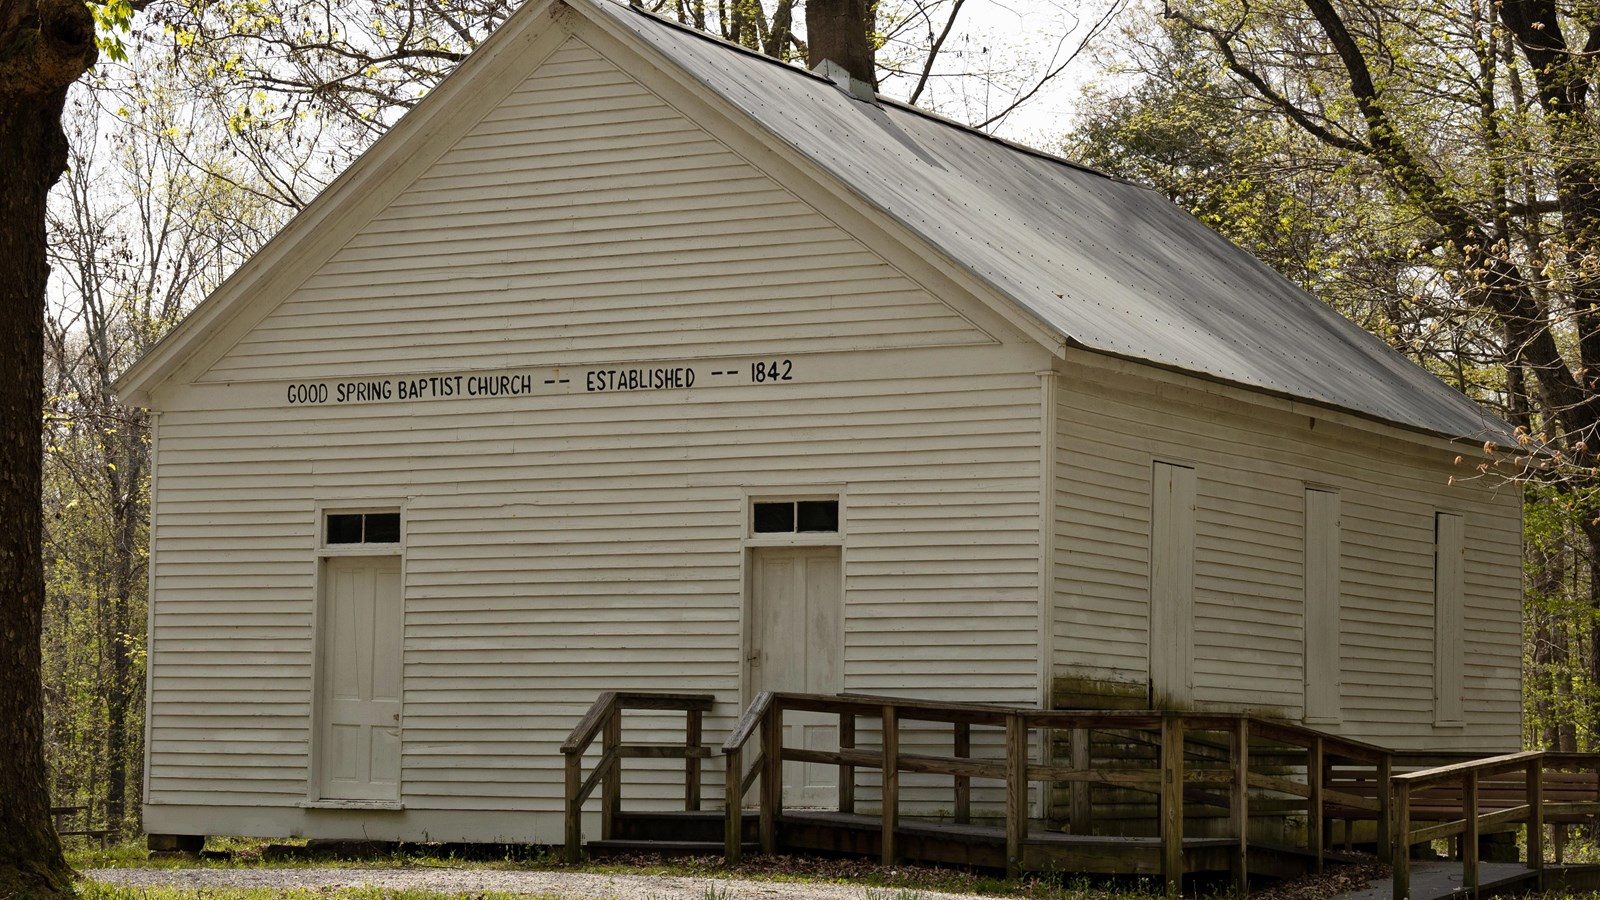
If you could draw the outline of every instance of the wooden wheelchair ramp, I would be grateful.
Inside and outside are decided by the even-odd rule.
[[[1406,864],[1413,845],[1454,842],[1458,893],[1484,894],[1513,882],[1542,884],[1548,857],[1570,822],[1593,823],[1600,810],[1600,757],[1531,753],[1481,759],[1459,754],[1403,754],[1294,725],[1249,716],[1155,711],[1045,710],[856,695],[760,694],[718,748],[703,741],[703,718],[714,706],[710,695],[609,693],[599,698],[562,748],[566,758],[566,855],[636,852],[697,853],[737,862],[745,853],[814,853],[1003,870],[1153,877],[1176,895],[1189,875],[1228,880],[1243,893],[1252,875],[1282,877],[1315,872],[1344,858],[1338,846],[1364,845],[1397,866],[1386,896],[1433,900],[1433,868]],[[680,812],[622,810],[623,760],[681,760],[684,803]],[[837,773],[837,802],[824,809],[785,806],[785,765]],[[1509,870],[1477,859],[1482,835],[1519,829],[1532,853]],[[822,749],[784,746],[785,716],[836,721],[837,745]],[[599,838],[583,842],[584,806],[598,795]],[[623,718],[642,712],[640,731],[654,741],[624,740]],[[702,774],[712,774],[718,807],[702,809]],[[681,737],[662,722],[671,713],[684,713]],[[658,806],[661,769],[651,772]]]

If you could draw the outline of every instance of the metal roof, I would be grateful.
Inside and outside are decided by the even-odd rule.
[[[1302,399],[1451,437],[1508,441],[1510,427],[1151,190],[992,137],[899,103],[860,101],[823,78],[648,14],[609,2],[595,2],[597,7],[788,145],[1070,341],[1086,348]]]

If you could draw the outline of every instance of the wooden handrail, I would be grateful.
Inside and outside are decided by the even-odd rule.
[[[1395,823],[1392,838],[1394,900],[1408,900],[1410,893],[1409,849],[1416,844],[1454,837],[1460,837],[1464,888],[1475,897],[1479,886],[1478,839],[1485,829],[1515,823],[1527,825],[1526,867],[1538,873],[1541,890],[1544,861],[1543,830],[1547,815],[1567,814],[1566,803],[1546,801],[1546,777],[1567,769],[1600,769],[1600,755],[1526,751],[1444,765],[1391,777]],[[1418,828],[1411,827],[1411,811],[1417,794],[1437,799],[1441,785],[1460,784],[1461,818]],[[1492,793],[1486,808],[1482,791],[1487,784]],[[1521,779],[1505,777],[1520,772]],[[1587,812],[1600,812],[1599,804]]]
[[[565,757],[565,797],[564,856],[569,863],[581,859],[581,816],[584,803],[599,789],[602,796],[602,838],[610,838],[614,815],[620,810],[621,765],[622,759],[685,759],[685,809],[697,810],[700,803],[700,761],[711,756],[712,748],[701,745],[702,717],[713,708],[714,696],[701,694],[608,691],[600,694],[560,748]],[[684,744],[680,745],[622,743],[621,716],[626,710],[678,711],[686,713]],[[583,758],[596,739],[603,737],[603,754],[588,778],[583,777]]]
[[[840,771],[840,811],[854,811],[854,772],[876,770],[882,772],[882,848],[885,861],[895,860],[900,772],[948,775],[955,781],[955,819],[969,821],[972,778],[1005,783],[1008,868],[1018,869],[1027,835],[1028,786],[1035,781],[1139,788],[1156,794],[1164,809],[1163,871],[1169,890],[1176,890],[1183,863],[1183,786],[1224,789],[1236,838],[1235,878],[1244,884],[1250,789],[1267,790],[1303,799],[1308,813],[1307,851],[1321,860],[1324,817],[1335,811],[1374,813],[1378,823],[1380,856],[1391,850],[1390,791],[1385,788],[1368,797],[1345,789],[1347,782],[1327,780],[1335,766],[1346,776],[1387,787],[1393,770],[1393,754],[1375,745],[1329,735],[1291,723],[1244,714],[1147,710],[1043,710],[986,704],[935,701],[867,694],[822,695],[765,691],[757,696],[726,740],[728,814],[725,834],[729,861],[739,858],[742,798],[759,782],[762,844],[770,847],[782,809],[782,768],[788,761],[834,766]],[[782,747],[781,722],[786,711],[839,715],[841,741],[837,751]],[[1158,753],[1156,765],[1128,768],[1096,766],[1088,744],[1090,732],[1108,732],[1147,744]],[[901,753],[901,732],[905,723],[936,723],[954,726],[950,753]],[[1030,762],[1036,732],[1069,731],[1073,736],[1072,759],[1064,763]],[[973,757],[971,727],[1004,729],[1006,750],[1002,760]],[[855,747],[856,719],[882,721],[882,747]],[[1305,779],[1297,780],[1250,771],[1251,760],[1268,765],[1304,765]],[[761,733],[761,761],[745,772],[750,740]],[[1074,810],[1084,813],[1072,829],[1087,834],[1088,802],[1074,794]]]
[[[774,693],[765,691],[760,693],[743,714],[722,746],[722,752],[726,754],[742,748],[760,725],[773,701]]]
[[[1248,765],[1230,764],[1225,770],[1184,772],[1185,732],[1226,732],[1226,742],[1220,761],[1247,759],[1253,717],[1221,714],[1186,714],[1147,710],[1091,712],[1042,710],[982,704],[952,703],[870,695],[818,695],[775,692],[759,694],[722,747],[728,758],[726,850],[730,862],[739,858],[741,798],[760,779],[762,845],[770,846],[781,807],[781,770],[785,761],[838,766],[841,773],[841,808],[853,799],[853,784],[844,782],[857,768],[882,772],[880,847],[885,864],[896,862],[900,772],[950,775],[955,781],[957,819],[966,821],[970,814],[970,782],[974,777],[1004,782],[1007,869],[1019,872],[1028,833],[1029,783],[1036,781],[1061,781],[1140,786],[1157,793],[1163,806],[1163,875],[1170,893],[1178,891],[1183,865],[1183,787],[1189,784],[1228,787],[1238,833],[1236,879],[1244,882],[1248,793],[1238,782],[1248,774]],[[1161,761],[1153,768],[1105,770],[1080,765],[1062,766],[1029,762],[1030,739],[1035,730],[1154,731]],[[782,747],[781,720],[786,711],[840,715],[841,744],[837,752]],[[955,726],[951,754],[901,753],[900,738],[904,722],[934,722]],[[984,759],[971,756],[971,726],[1003,727],[1006,747],[1004,759]],[[882,724],[881,747],[873,751],[854,747],[855,718],[878,719]],[[742,761],[746,745],[758,731],[762,734],[763,762],[744,777]],[[1292,745],[1303,736],[1291,726],[1280,726],[1272,737]],[[1302,746],[1316,747],[1322,735],[1305,731]],[[1366,748],[1351,746],[1364,756]]]
[[[617,697],[617,692],[603,692],[593,703],[585,715],[575,727],[561,747],[561,751],[564,755],[583,754],[600,731],[606,718],[612,714]]]
[[[1413,789],[1441,782],[1457,780],[1470,771],[1481,778],[1523,769],[1530,761],[1542,759],[1546,751],[1524,751],[1515,753],[1479,759],[1392,776],[1393,783],[1404,784]]]

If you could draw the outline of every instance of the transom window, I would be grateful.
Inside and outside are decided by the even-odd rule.
[[[753,504],[753,533],[758,534],[835,533],[839,532],[839,504],[837,500],[799,500],[795,501],[758,501]]]
[[[391,544],[400,542],[400,515],[396,512],[375,512],[371,513],[329,513],[326,518],[326,544],[331,545]]]

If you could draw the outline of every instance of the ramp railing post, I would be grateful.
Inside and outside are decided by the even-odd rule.
[[[725,801],[725,821],[724,826],[725,860],[728,865],[736,865],[742,860],[743,838],[743,813],[742,809],[743,779],[742,747],[727,750],[725,757],[726,766],[724,783]]]
[[[955,775],[954,780],[954,822],[967,825],[970,821],[971,778],[965,775]],[[954,757],[967,758],[971,757],[970,724],[966,722],[954,722],[953,751]]]
[[[1028,808],[1027,802],[1028,786],[1027,770],[1028,758],[1028,732],[1025,719],[1019,713],[1006,717],[1007,768],[1006,773],[1006,864],[1008,877],[1016,878],[1022,870],[1023,843],[1026,839]]]
[[[896,861],[895,833],[898,825],[899,787],[899,726],[896,706],[886,704],[881,707],[882,731],[882,758],[881,762],[882,808],[880,820],[881,842],[881,861],[884,866],[893,865]]]
[[[1076,779],[1069,784],[1069,833],[1087,836],[1092,833],[1092,789],[1088,780]],[[1078,772],[1086,772],[1092,769],[1091,732],[1085,727],[1073,727],[1069,733],[1070,768]]]
[[[1392,900],[1410,900],[1410,785],[1404,782],[1392,779],[1389,783],[1393,795],[1391,801],[1393,820],[1391,827],[1391,864],[1393,875]]]
[[[581,825],[581,802],[579,796],[582,784],[582,760],[580,755],[568,754],[565,760],[565,793],[566,797],[564,831],[564,860],[570,864],[577,864],[581,859],[581,846],[582,842]]]
[[[1307,780],[1309,791],[1307,832],[1308,850],[1313,856],[1313,873],[1319,874],[1323,873],[1325,840],[1324,829],[1324,755],[1322,737],[1313,736],[1308,739],[1307,756]]]
[[[686,710],[685,739],[686,756],[685,761],[685,811],[699,811],[701,807],[701,784],[702,768],[701,757],[696,754],[702,742],[703,714],[699,709]]]
[[[855,810],[855,766],[842,760],[839,766],[838,789],[839,812],[852,814]],[[850,710],[842,710],[839,714],[839,745],[842,753],[856,748],[856,713]]]
[[[1463,886],[1469,896],[1477,900],[1479,889],[1479,779],[1476,770],[1470,770],[1463,774],[1462,794],[1463,822],[1464,829],[1461,838],[1461,853],[1463,865]]]
[[[1544,865],[1543,818],[1543,780],[1542,776],[1543,762],[1542,757],[1528,761],[1526,769],[1525,791],[1529,808],[1526,839],[1527,855],[1527,867],[1536,871],[1537,877],[1536,889],[1544,891],[1543,874]]]
[[[1183,757],[1184,725],[1182,717],[1168,714],[1162,717],[1160,738],[1161,778],[1161,868],[1167,896],[1174,897],[1180,895],[1183,870],[1183,801],[1184,761]]]
[[[1386,752],[1380,758],[1376,766],[1375,781],[1375,794],[1379,804],[1376,825],[1376,848],[1380,863],[1391,863],[1393,848],[1393,816],[1391,780],[1393,776],[1393,756]]]
[[[769,706],[762,724],[762,740],[764,767],[761,777],[760,838],[763,853],[769,855],[776,854],[776,820],[781,811],[783,791],[783,702],[780,697]]]
[[[1249,719],[1242,716],[1236,720],[1230,739],[1230,754],[1233,766],[1230,810],[1231,828],[1236,839],[1232,864],[1232,886],[1236,896],[1243,897],[1248,893],[1249,767]]]
[[[613,704],[605,723],[602,741],[602,764],[605,768],[602,784],[601,810],[602,814],[601,822],[602,840],[609,840],[613,837],[614,818],[620,810],[621,800],[621,770],[620,749],[622,732],[620,708]]]

